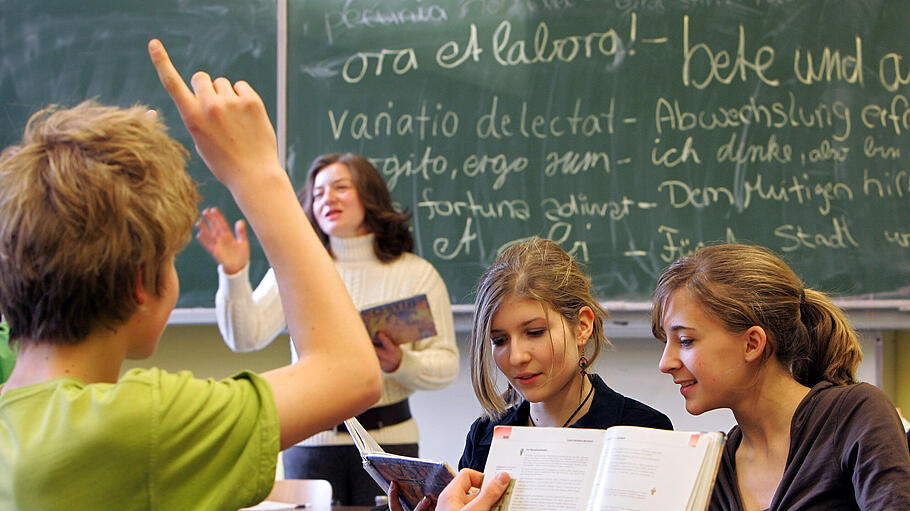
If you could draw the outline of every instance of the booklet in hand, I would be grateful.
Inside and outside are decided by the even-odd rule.
[[[437,332],[426,294],[415,296],[367,308],[361,311],[361,317],[374,344],[380,344],[377,335],[380,331],[388,336],[395,344],[404,344],[428,337],[435,336]]]
[[[509,472],[513,482],[493,511],[543,509],[554,511],[624,510],[631,511],[705,511],[709,503],[726,435],[719,432],[705,433],[672,431],[629,426],[615,426],[606,430],[534,427],[498,426],[495,431],[485,470],[485,481],[491,480],[497,472]]]
[[[454,472],[447,463],[386,453],[362,426],[355,417],[344,422],[362,458],[363,467],[377,483],[384,493],[392,481],[396,481],[399,489],[399,499],[404,511],[412,511],[424,496],[428,495],[437,500],[439,494],[454,477]]]

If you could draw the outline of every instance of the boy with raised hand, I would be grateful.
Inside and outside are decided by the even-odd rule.
[[[278,451],[369,407],[380,395],[380,373],[370,340],[330,260],[299,207],[288,178],[278,163],[275,136],[259,96],[244,82],[212,81],[202,72],[193,76],[194,93],[187,88],[158,41],[152,41],[148,49],[163,84],[174,100],[207,166],[230,190],[252,224],[279,279],[282,301],[300,358],[298,364],[257,375],[247,372],[222,381],[196,380],[188,373],[169,374],[156,369],[130,371],[119,378],[122,360],[151,355],[179,294],[174,256],[188,240],[197,211],[195,186],[185,171],[185,150],[166,135],[164,126],[141,108],[121,109],[85,103],[68,110],[44,110],[31,119],[21,143],[5,150],[0,158],[0,308],[19,344],[19,358],[10,378],[0,390],[0,509],[234,510],[260,501],[271,489]]]

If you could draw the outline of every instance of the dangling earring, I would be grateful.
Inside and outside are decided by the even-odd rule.
[[[591,396],[594,390],[594,386],[593,383],[587,393],[578,406],[565,422],[562,427],[566,427],[571,424],[573,420],[580,411]],[[584,380],[587,376],[586,368],[588,364],[587,357],[581,356],[578,363],[580,370],[579,372],[582,376],[582,384],[579,391],[583,391],[584,385]]]
[[[507,392],[509,392],[509,393],[513,391],[513,387],[512,387],[511,383],[508,383],[507,386]]]

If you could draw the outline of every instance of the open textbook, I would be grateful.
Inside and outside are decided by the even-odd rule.
[[[404,344],[428,337],[435,336],[437,332],[426,294],[422,294],[392,302],[381,304],[364,309],[360,313],[369,334],[375,345],[379,344],[377,333],[384,332],[395,344]]]
[[[384,493],[392,480],[396,481],[399,488],[399,499],[405,511],[411,511],[426,494],[438,499],[439,494],[454,477],[454,473],[447,463],[386,453],[355,418],[344,420],[344,422],[361,456],[364,468],[378,484]]]
[[[485,480],[489,480],[498,472],[508,472],[513,481],[494,511],[673,511],[705,511],[709,502],[725,439],[724,433],[678,432],[630,426],[617,426],[604,430],[573,428],[558,428],[499,426],[494,429],[494,436],[485,469]]]

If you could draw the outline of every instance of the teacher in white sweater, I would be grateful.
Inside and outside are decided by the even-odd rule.
[[[306,185],[297,195],[309,219],[328,250],[356,306],[360,309],[426,293],[438,335],[401,345],[381,333],[375,349],[384,375],[381,400],[358,418],[387,452],[417,457],[418,429],[408,406],[408,397],[416,390],[442,389],[457,376],[459,360],[447,287],[432,264],[412,253],[414,242],[407,225],[410,215],[394,210],[389,192],[379,172],[367,159],[359,155],[338,153],[319,156],[309,168]],[[254,292],[248,278],[250,251],[244,220],[236,221],[233,233],[220,211],[213,207],[202,211],[197,238],[218,262],[219,285],[215,300],[218,326],[227,345],[237,353],[265,348],[286,326],[274,273],[270,268]],[[341,505],[358,506],[373,505],[375,495],[385,494],[362,469],[360,458],[346,430],[341,426],[319,433],[284,452],[285,477],[328,479],[333,485],[334,499]]]

